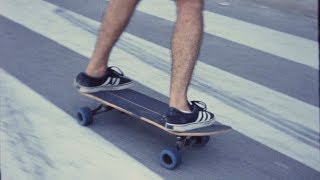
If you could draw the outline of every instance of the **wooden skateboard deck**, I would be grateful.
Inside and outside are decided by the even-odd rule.
[[[223,133],[231,129],[232,127],[216,123],[208,127],[201,128],[183,132],[175,132],[165,128],[165,122],[163,119],[163,115],[167,112],[168,105],[162,102],[138,92],[130,89],[118,91],[104,91],[92,93],[80,93],[83,95],[93,99],[108,107],[113,108],[137,118],[155,126],[171,134],[178,136],[208,136]]]

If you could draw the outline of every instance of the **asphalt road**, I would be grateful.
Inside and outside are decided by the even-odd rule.
[[[72,85],[73,79],[79,71],[84,69],[92,51],[103,9],[108,3],[103,0],[45,0],[27,0],[23,2],[16,0],[1,0],[0,5],[0,68],[1,174],[3,179],[123,179],[129,177],[139,179],[320,179],[319,124],[319,65],[317,37],[317,1],[217,0],[207,0],[205,8],[206,28],[200,55],[190,90],[190,97],[206,102],[209,108],[217,113],[219,121],[234,127],[233,131],[213,138],[205,148],[188,150],[183,155],[183,163],[174,171],[163,169],[158,162],[158,154],[162,148],[170,145],[175,141],[174,137],[135,119],[116,112],[112,112],[97,116],[94,124],[87,129],[76,125],[75,114],[78,108],[82,106],[94,107],[95,103],[79,95]],[[174,14],[170,9],[174,7],[172,1],[146,0],[141,2],[125,33],[113,51],[111,63],[118,66],[137,81],[134,89],[163,101],[167,101],[170,65],[169,47],[173,25],[172,18]]]

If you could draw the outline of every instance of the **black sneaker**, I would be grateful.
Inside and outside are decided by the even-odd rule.
[[[212,125],[215,121],[215,117],[214,114],[207,111],[206,104],[200,101],[192,101],[189,105],[191,112],[189,113],[182,112],[179,110],[175,108],[171,107],[169,107],[168,111],[165,117],[166,122],[165,127],[170,130],[179,132],[188,131],[190,130],[208,126]]]
[[[107,68],[107,72],[106,75],[100,78],[96,78],[88,76],[86,73],[82,72],[78,74],[74,82],[75,87],[81,92],[88,93],[96,92],[100,91],[109,90],[109,91],[120,90],[128,88],[133,84],[133,81],[124,75],[122,71],[118,68],[114,66]]]

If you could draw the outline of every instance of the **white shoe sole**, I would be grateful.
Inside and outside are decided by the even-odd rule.
[[[102,91],[116,91],[125,89],[130,88],[133,84],[133,82],[127,83],[128,84],[123,84],[119,86],[102,86],[90,87],[82,86],[79,84],[75,82],[74,83],[75,87],[80,91],[78,92],[87,93],[92,93]]]
[[[196,122],[185,124],[174,124],[166,123],[165,126],[168,130],[172,131],[181,132],[189,131],[191,130],[200,128],[210,126],[213,124],[214,124],[215,120],[214,118],[207,121],[203,122]]]

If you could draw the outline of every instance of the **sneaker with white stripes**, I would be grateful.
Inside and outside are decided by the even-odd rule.
[[[165,127],[170,130],[180,132],[188,131],[194,129],[200,128],[212,125],[215,121],[215,117],[213,113],[208,112],[207,109],[206,104],[200,101],[191,101],[189,105],[191,111],[190,113],[186,112],[183,112],[175,108],[171,107],[169,107],[168,111],[165,117],[166,122]]]
[[[83,72],[79,73],[75,79],[74,84],[75,86],[80,92],[89,93],[107,90],[108,91],[120,90],[128,88],[133,84],[133,81],[124,75],[122,71],[118,68],[114,66],[107,68],[107,72],[103,77],[97,78],[91,77],[87,75],[87,74]]]

